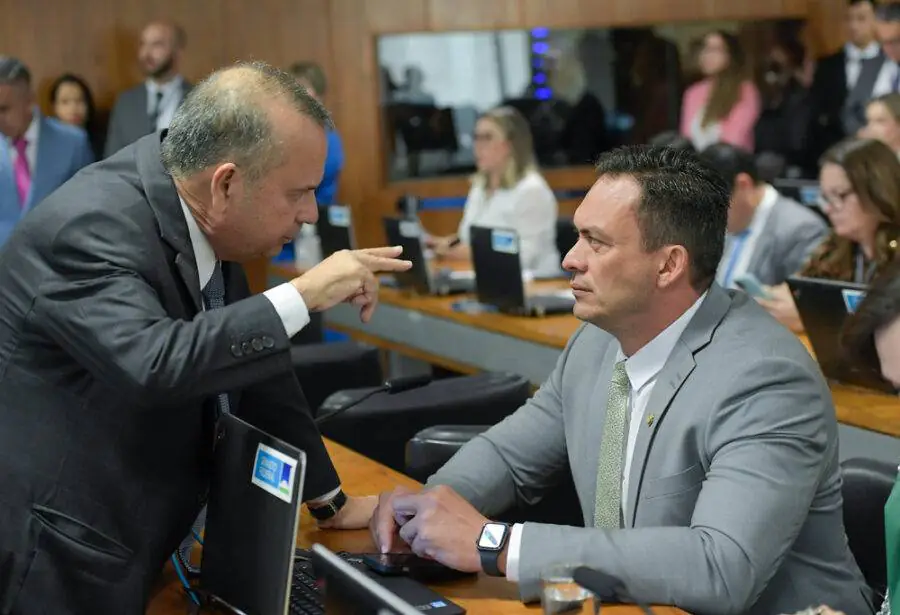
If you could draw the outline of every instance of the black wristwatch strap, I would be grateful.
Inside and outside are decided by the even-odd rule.
[[[503,576],[498,565],[500,553],[499,551],[479,551],[482,568],[485,574],[496,577]]]
[[[320,521],[328,520],[337,514],[337,513],[345,504],[347,500],[345,493],[341,489],[331,501],[324,505],[316,507],[311,506],[307,506],[310,513],[314,518]]]

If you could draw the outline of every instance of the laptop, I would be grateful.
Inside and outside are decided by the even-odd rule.
[[[840,335],[847,315],[855,311],[868,289],[865,285],[823,279],[792,277],[787,280],[812,348],[823,373],[828,379],[845,384],[858,386],[894,394],[894,387],[883,379],[879,373],[853,364],[845,358],[840,343]]]
[[[318,576],[334,575],[334,562],[319,547],[316,561],[324,562],[322,570],[297,556],[296,541],[300,520],[300,506],[306,468],[306,457],[302,451],[260,430],[231,414],[224,414],[219,422],[213,473],[208,502],[199,593],[212,604],[232,613],[258,615],[303,615],[325,613],[326,601],[336,598],[316,582]],[[410,577],[380,577],[368,571],[361,562],[353,564],[358,573],[352,579],[364,576],[383,589],[377,595],[392,594],[391,604],[404,603],[415,611],[424,606],[435,615],[463,615],[465,610]]]
[[[447,269],[435,271],[426,257],[423,247],[421,226],[417,219],[407,219],[392,217],[383,217],[384,228],[389,245],[400,245],[403,249],[403,258],[412,261],[412,267],[409,271],[395,274],[394,276],[398,286],[402,288],[410,288],[423,295],[444,295],[474,292],[475,288],[475,280],[474,271],[455,271]]]
[[[355,248],[355,239],[353,231],[350,206],[345,205],[319,205],[319,218],[316,226],[323,258],[327,257],[336,252],[343,250],[351,250]]]
[[[575,299],[570,289],[561,289],[555,292],[527,293],[525,287],[519,254],[519,238],[515,230],[472,226],[470,230],[471,251],[476,280],[476,291],[479,303],[495,306],[502,311],[520,315],[539,316],[571,312],[575,304]]]

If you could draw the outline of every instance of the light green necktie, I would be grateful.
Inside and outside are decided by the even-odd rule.
[[[609,388],[605,422],[600,447],[595,502],[594,527],[612,529],[621,527],[622,467],[626,423],[631,386],[625,367],[625,360],[615,364]]]

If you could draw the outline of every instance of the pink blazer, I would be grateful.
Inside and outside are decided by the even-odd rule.
[[[720,141],[745,149],[752,152],[754,148],[754,129],[761,112],[761,97],[756,87],[751,81],[745,81],[742,85],[740,97],[728,115],[720,121]],[[691,138],[691,127],[695,117],[704,108],[711,92],[712,82],[707,79],[693,85],[685,91],[683,98],[680,127],[680,133],[687,138]]]

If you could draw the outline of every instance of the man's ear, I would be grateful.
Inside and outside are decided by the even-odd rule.
[[[223,163],[216,167],[210,179],[211,201],[213,215],[219,214],[227,209],[230,203],[236,199],[240,190],[240,175],[235,164],[230,162]]]
[[[658,284],[662,288],[666,288],[672,285],[685,276],[689,278],[690,274],[690,259],[687,251],[682,245],[671,245],[664,247],[661,251],[657,276]]]

